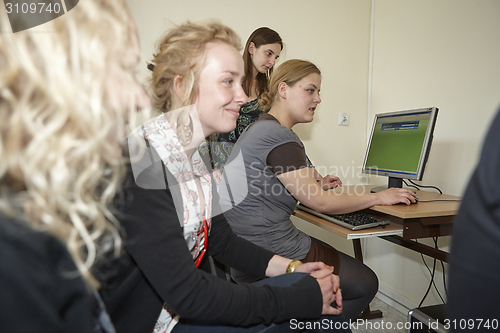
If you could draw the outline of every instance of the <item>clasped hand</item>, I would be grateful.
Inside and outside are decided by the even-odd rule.
[[[342,186],[342,182],[339,177],[330,175],[321,178],[317,180],[318,182],[321,186],[324,191],[328,191],[328,190],[337,188],[338,186]]]
[[[340,286],[340,280],[338,276],[333,274],[333,267],[320,262],[313,262],[309,263],[304,263],[297,266],[295,270],[297,272],[309,273],[312,277],[316,278],[321,290],[323,298],[323,306],[322,315],[338,315],[342,313],[342,298]],[[336,308],[331,306],[333,302],[336,302]]]

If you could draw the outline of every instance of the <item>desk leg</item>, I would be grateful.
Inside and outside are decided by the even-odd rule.
[[[355,258],[360,261],[363,262],[362,248],[361,247],[360,239],[354,239],[353,242],[353,246],[354,250]]]
[[[357,318],[358,319],[369,319],[382,318],[382,312],[379,310],[375,310],[371,311],[370,309],[370,305],[369,304]],[[353,243],[355,258],[361,262],[363,262],[363,258],[360,239],[355,239],[354,238]]]

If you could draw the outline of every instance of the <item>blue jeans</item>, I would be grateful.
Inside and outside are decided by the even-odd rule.
[[[178,324],[173,328],[173,333],[235,333],[239,332],[243,333],[259,333],[263,332],[270,333],[293,332],[351,332],[348,323],[342,315],[336,316],[325,315],[317,319],[300,321],[292,320],[277,324],[274,323],[268,326],[263,324],[247,327],[237,327],[228,325],[184,319],[181,318]],[[292,285],[304,277],[306,273],[293,273],[291,274],[286,274],[256,282],[254,285],[265,285],[285,287]]]

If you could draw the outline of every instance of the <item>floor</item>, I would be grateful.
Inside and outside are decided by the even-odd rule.
[[[406,327],[407,323],[407,315],[400,312],[382,301],[376,297],[370,304],[370,308],[373,310],[379,310],[383,312],[383,317],[379,319],[363,320],[359,320],[354,324],[351,327],[353,333],[406,333],[407,331]]]

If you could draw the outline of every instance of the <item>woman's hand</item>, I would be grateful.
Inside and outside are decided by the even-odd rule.
[[[317,180],[320,184],[323,190],[326,191],[337,188],[337,187],[342,186],[342,182],[339,177],[330,175],[326,175],[328,176],[322,177],[323,178]]]
[[[405,188],[391,188],[377,193],[379,202],[378,205],[391,205],[399,203],[403,203],[409,205],[412,203],[416,203],[416,196],[415,192]]]
[[[295,269],[295,272],[299,272],[310,273],[312,277],[316,278],[321,290],[323,297],[323,307],[322,314],[339,315],[342,311],[342,297],[340,288],[340,281],[338,276],[333,274],[334,268],[325,264],[322,262],[310,262],[298,265]],[[335,301],[337,306],[336,309],[330,305]]]
[[[339,186],[342,186],[342,182],[339,177],[331,175],[328,175],[324,177],[317,171],[315,167],[311,167],[310,169],[312,173],[313,176],[320,185],[324,191],[329,191],[327,190],[333,189]]]
[[[296,266],[295,271],[295,272],[299,272],[308,273],[310,274],[314,272],[323,270],[325,269],[332,274],[334,267],[330,266],[327,265],[322,262],[309,262],[307,263],[303,263],[299,265]]]
[[[316,278],[321,290],[323,298],[323,306],[322,315],[338,315],[342,313],[342,298],[340,286],[340,280],[338,276],[333,274],[333,267],[324,265],[330,268],[327,268],[315,271],[316,272],[311,273],[311,276]],[[337,308],[332,307],[331,304],[335,301]]]
[[[303,263],[296,266],[294,272],[300,272],[309,274],[316,279],[320,287],[323,298],[323,307],[322,314],[337,315],[342,313],[342,297],[340,287],[340,280],[338,276],[333,274],[334,268],[325,264],[322,262],[310,262],[308,263]],[[274,255],[269,262],[266,271],[266,276],[270,277],[282,274],[285,272],[287,266],[292,260],[276,255]],[[336,302],[336,308],[331,306],[332,302]]]

